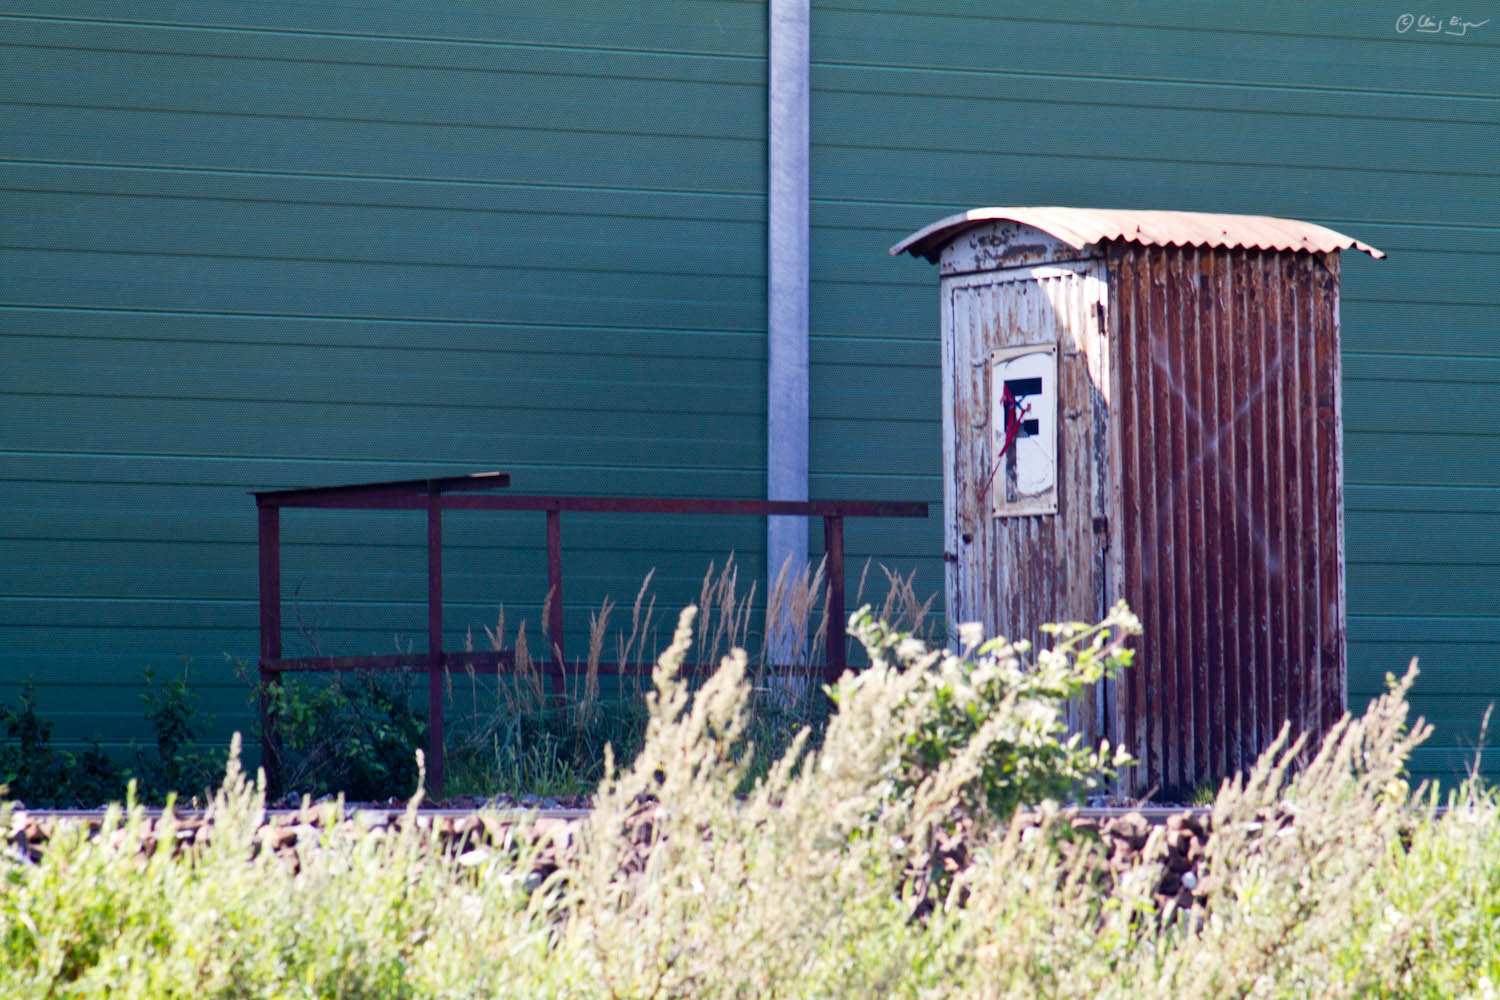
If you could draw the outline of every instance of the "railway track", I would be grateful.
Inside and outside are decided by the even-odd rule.
[[[538,808],[516,805],[469,807],[422,807],[417,811],[418,817],[454,821],[480,814],[493,816],[503,821],[517,821],[530,817],[544,820],[568,822],[584,819],[593,812],[588,808]],[[1101,823],[1137,814],[1153,826],[1163,826],[1171,816],[1186,814],[1197,816],[1211,815],[1212,810],[1207,807],[1144,805],[1136,807],[1078,807],[1070,815]],[[101,824],[107,809],[36,809],[23,807],[12,810],[12,822],[22,817],[40,823],[63,822]],[[380,804],[355,803],[345,805],[341,814],[346,820],[362,815],[366,821],[390,823],[405,815],[406,807]],[[309,808],[310,816],[300,807],[269,808],[265,810],[267,823],[282,824],[308,818],[321,820],[329,809],[329,803],[315,803]],[[208,811],[176,808],[172,813],[179,823],[202,822],[208,818]],[[143,809],[144,816],[154,822],[164,815],[163,808]]]
[[[1203,905],[1206,850],[1213,827],[1211,808],[1144,805],[1133,807],[1068,807],[1059,819],[1076,832],[1101,841],[1100,862],[1112,877],[1143,865],[1153,865],[1153,892],[1160,907],[1190,908]],[[544,835],[523,884],[533,889],[566,863],[580,847],[569,828],[591,815],[590,808],[544,808],[499,804],[495,806],[435,807],[415,810],[417,827],[431,836],[438,849],[462,865],[479,864],[515,843],[511,830],[522,822],[534,823]],[[309,849],[318,850],[334,825],[357,835],[388,835],[406,827],[408,809],[395,803],[323,803],[300,808],[269,808],[255,836],[255,854],[268,850],[295,866]],[[101,829],[106,811],[74,809],[44,810],[16,809],[0,819],[0,852],[27,863],[41,861],[54,834],[81,825]],[[213,816],[206,810],[173,809],[169,823],[163,824],[164,809],[143,809],[143,822],[132,837],[119,830],[109,835],[149,853],[168,837],[176,850],[212,837]],[[644,866],[659,818],[654,803],[641,802],[621,814],[621,835]],[[938,838],[928,850],[928,862],[955,871],[969,864],[974,828],[961,823],[959,829]],[[1291,814],[1270,808],[1257,820],[1279,827],[1293,821]],[[1065,837],[1059,848],[1070,853],[1074,837]]]

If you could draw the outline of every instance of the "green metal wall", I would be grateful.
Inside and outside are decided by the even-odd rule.
[[[914,472],[938,476],[937,280],[934,268],[907,258],[874,264],[897,238],[954,211],[982,205],[1065,205],[1252,213],[1313,220],[1375,244],[1391,258],[1344,255],[1342,299],[1351,707],[1358,709],[1415,655],[1423,662],[1414,707],[1438,727],[1413,764],[1419,775],[1454,774],[1472,759],[1483,709],[1500,695],[1500,165],[1500,21],[1448,38],[1395,31],[1404,8],[1380,3],[1080,4],[859,0],[813,9],[813,454],[815,482],[875,481],[903,489]],[[935,523],[925,553],[941,545]]]
[[[247,691],[221,654],[252,660],[256,651],[255,515],[247,490],[506,469],[514,491],[764,496],[765,14],[758,5],[732,2],[503,4],[139,2],[14,3],[0,20],[0,672],[7,703],[23,677],[36,676],[42,709],[68,738],[141,739],[140,666],[170,673],[189,655],[221,734],[250,725]],[[286,512],[287,653],[393,652],[402,640],[424,646],[425,534],[420,515]],[[563,519],[571,648],[580,649],[586,609],[607,591],[626,603],[651,568],[665,608],[695,597],[706,564],[733,549],[759,575],[765,527],[751,519],[680,519],[673,523],[579,516]],[[529,617],[533,649],[545,583],[543,515],[452,515],[446,519],[449,644],[493,618],[502,599],[511,625]]]
[[[139,737],[137,668],[192,655],[224,728],[244,724],[242,690],[220,657],[255,653],[253,520],[245,490],[503,467],[521,490],[755,496],[764,490],[765,6],[731,2],[458,5],[170,2],[13,4],[0,26],[0,681],[39,678],[44,706],[72,736]],[[869,1],[812,5],[812,495],[936,500],[941,496],[936,273],[884,252],[898,237],[956,209],[987,204],[1051,204],[1247,212],[1316,220],[1382,247],[1390,260],[1345,257],[1343,302],[1351,699],[1356,708],[1413,654],[1424,660],[1416,707],[1440,724],[1416,765],[1424,775],[1461,767],[1500,679],[1500,306],[1496,24],[1453,38],[1398,33],[1390,4],[914,3]],[[422,641],[420,519],[287,513],[288,652],[300,650],[293,603],[324,652],[391,649],[394,632]],[[733,547],[759,577],[763,528],[751,522],[675,521],[669,530],[581,517],[564,523],[571,602],[588,603],[658,566],[665,603],[688,598],[706,561]],[[489,620],[496,600],[535,622],[540,593],[540,518],[450,517],[450,631]],[[850,556],[876,555],[939,590],[941,521],[850,526]]]

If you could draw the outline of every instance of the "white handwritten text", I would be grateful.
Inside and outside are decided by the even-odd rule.
[[[1488,23],[1489,19],[1479,22],[1471,22],[1465,21],[1456,16],[1448,18],[1446,22],[1441,18],[1435,18],[1429,15],[1415,15],[1407,13],[1401,15],[1396,22],[1396,33],[1403,34],[1414,29],[1418,34],[1442,34],[1456,36],[1464,36],[1470,28],[1480,27]]]

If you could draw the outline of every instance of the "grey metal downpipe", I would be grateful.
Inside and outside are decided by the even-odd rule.
[[[768,381],[767,498],[775,500],[808,500],[808,443],[809,153],[810,0],[770,0],[768,135]],[[772,517],[768,519],[767,570],[772,580],[788,560],[794,575],[806,564],[808,553],[808,525],[805,517]],[[792,652],[778,648],[783,639],[767,636],[777,654]]]

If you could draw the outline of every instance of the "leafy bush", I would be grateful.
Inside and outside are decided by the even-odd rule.
[[[146,690],[141,697],[147,706],[145,717],[155,734],[156,760],[151,760],[138,753],[142,776],[137,791],[149,800],[159,801],[174,793],[190,795],[210,790],[223,773],[226,759],[222,751],[202,749],[197,744],[207,729],[189,684],[189,662],[184,662],[182,675],[160,683],[154,671],[148,668],[142,672]],[[98,796],[87,803],[92,806],[106,800]]]
[[[910,715],[909,727],[902,735],[897,794],[910,794],[954,760],[967,759],[975,774],[960,793],[961,805],[971,813],[983,811],[1005,821],[1021,806],[1076,796],[1114,777],[1115,769],[1132,762],[1122,750],[1083,747],[1079,736],[1064,738],[1066,705],[1130,664],[1133,654],[1122,643],[1141,628],[1122,602],[1098,625],[1069,624],[1044,628],[1055,640],[1029,664],[1022,664],[1030,644],[993,639],[984,642],[976,625],[963,627],[960,654],[928,649],[923,643],[886,627],[865,608],[851,617],[851,631],[864,645],[877,669],[854,680],[854,685],[889,684],[896,677],[908,678],[912,686],[897,700],[897,709]]]
[[[276,720],[284,789],[295,797],[305,794],[317,797],[343,792],[351,800],[369,801],[409,795],[416,790],[417,773],[413,750],[426,745],[427,731],[426,714],[415,707],[412,696],[413,678],[409,672],[381,673],[361,671],[308,680],[293,676],[269,688],[270,709]]]
[[[119,797],[132,780],[142,800],[160,802],[174,794],[193,796],[207,793],[221,778],[225,764],[224,751],[199,748],[197,742],[207,729],[190,687],[186,662],[181,676],[162,682],[151,668],[143,670],[145,718],[154,735],[154,755],[134,747],[135,767],[126,767],[104,751],[95,737],[81,753],[52,747],[53,722],[41,718],[36,708],[34,679],[27,679],[16,706],[0,710],[0,724],[6,739],[0,746],[0,783],[10,797],[43,808],[94,807]]]
[[[53,723],[42,719],[36,711],[34,678],[24,683],[17,707],[5,707],[0,713],[0,726],[7,740],[0,747],[0,793],[39,807],[67,807],[97,804],[121,793],[126,779],[124,770],[106,755],[94,740],[81,755],[51,746]]]

